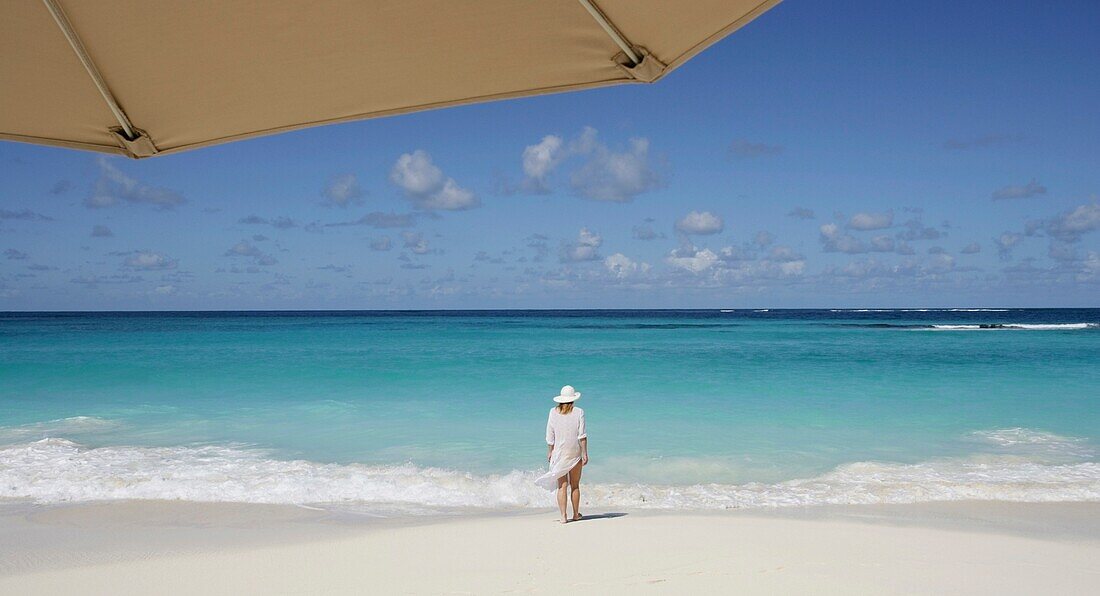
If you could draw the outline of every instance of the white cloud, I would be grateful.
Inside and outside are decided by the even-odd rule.
[[[981,252],[981,246],[978,242],[973,242],[963,247],[960,251],[963,254],[976,254]]]
[[[1048,249],[1048,256],[1055,261],[1066,262],[1078,261],[1079,257],[1074,244],[1052,239],[1049,244]]]
[[[121,274],[106,275],[81,276],[70,279],[71,283],[87,286],[89,288],[95,288],[101,285],[127,284],[136,283],[143,281],[142,276]]]
[[[884,263],[875,259],[859,260],[850,262],[839,268],[830,268],[825,271],[826,278],[835,276],[869,281],[874,284],[876,280],[892,279],[896,280],[905,279],[931,281],[944,278],[945,275],[956,271],[954,257],[945,253],[931,255],[928,259],[907,259],[897,264]]]
[[[930,240],[938,239],[942,236],[941,232],[935,228],[925,226],[919,218],[907,220],[903,225],[906,229],[898,233],[898,238],[909,241]]]
[[[435,192],[442,188],[445,178],[442,170],[435,166],[430,155],[422,150],[417,150],[412,153],[407,153],[400,156],[391,171],[391,180],[405,191],[414,195],[425,196]]]
[[[877,230],[892,227],[894,215],[892,211],[878,213],[872,212],[864,212],[853,215],[848,223],[848,227],[852,229],[863,231]]]
[[[532,262],[537,263],[543,262],[548,256],[550,252],[548,241],[548,237],[544,235],[535,233],[529,236],[524,239],[525,246],[533,251]]]
[[[159,253],[148,251],[138,251],[125,259],[123,263],[124,268],[136,270],[168,270],[177,268],[177,261]]]
[[[1093,281],[1100,281],[1100,253],[1089,251],[1085,257],[1080,262],[1080,268],[1075,276],[1078,281],[1086,282]]]
[[[938,273],[944,273],[953,270],[955,266],[955,261],[954,257],[946,253],[936,253],[929,258],[925,264],[925,270],[929,272]]]
[[[996,238],[994,238],[994,242],[997,247],[999,257],[1003,260],[1007,260],[1011,258],[1012,251],[1020,242],[1023,238],[1022,234],[1009,232],[1005,232]]]
[[[782,262],[778,264],[779,269],[782,274],[786,276],[798,276],[804,274],[806,264],[804,260],[798,260],[796,261],[792,261]]]
[[[668,264],[674,267],[698,274],[712,268],[719,263],[719,255],[709,249],[698,249],[690,246],[675,250],[665,259]]]
[[[522,188],[526,191],[537,194],[549,193],[546,178],[566,156],[563,139],[554,135],[546,135],[538,144],[526,146],[522,155],[522,165],[525,177]]]
[[[735,246],[727,246],[722,248],[717,252],[722,261],[727,263],[734,262],[752,260],[754,257],[747,249]],[[694,247],[686,244],[679,249],[682,253],[689,254],[694,251]]]
[[[480,203],[476,196],[471,192],[458,186],[453,179],[448,178],[442,189],[435,193],[428,204],[428,208],[446,210],[462,210],[477,207]]]
[[[0,209],[0,220],[18,220],[41,221],[53,221],[52,217],[46,216],[27,209],[16,211],[4,209]]]
[[[804,261],[804,256],[796,252],[788,246],[782,245],[774,246],[767,257],[767,260],[775,262],[783,263],[800,261]]]
[[[406,213],[400,214],[392,212],[371,212],[353,221],[349,221],[325,224],[326,227],[362,226],[369,226],[377,229],[394,228],[406,228],[416,226],[417,214],[413,213]]]
[[[811,219],[815,219],[815,212],[811,209],[796,206],[791,211],[787,213],[787,216],[793,218],[806,220]]]
[[[896,274],[895,268],[886,265],[874,259],[853,261],[845,264],[842,268],[828,270],[830,274],[862,279],[874,277],[887,277]]]
[[[226,251],[225,256],[234,257],[249,257],[253,258],[256,265],[265,266],[275,265],[278,261],[270,255],[264,253],[257,247],[246,241],[241,241]]]
[[[362,203],[362,197],[364,193],[357,180],[356,176],[352,174],[346,174],[332,178],[321,193],[328,199],[328,203],[340,207],[345,207],[356,204]]]
[[[871,239],[870,244],[870,249],[875,252],[893,252],[897,246],[894,238],[888,235],[879,235]]]
[[[1035,197],[1041,195],[1046,194],[1047,188],[1033,180],[1024,185],[1011,185],[1002,187],[994,191],[992,195],[992,200],[1018,199]]]
[[[742,246],[727,246],[715,251],[686,244],[671,252],[665,261],[671,267],[693,274],[691,283],[703,287],[751,287],[765,280],[786,280],[803,276],[807,265],[804,257],[786,245],[773,245],[770,250],[761,256],[757,252],[763,248],[755,242]],[[683,283],[683,278],[674,278],[669,281]]]
[[[236,244],[225,253],[225,256],[258,256],[262,253],[258,248],[247,242],[243,241]]]
[[[572,141],[569,148],[570,152],[578,154],[588,154],[593,152],[600,147],[597,129],[590,126],[585,126],[577,138]]]
[[[602,237],[586,228],[582,228],[579,232],[577,242],[563,245],[561,251],[560,258],[562,262],[578,262],[599,260],[598,250],[602,243]]]
[[[650,264],[636,262],[621,253],[616,253],[604,259],[604,264],[606,268],[612,275],[618,279],[627,279],[637,275],[647,273],[650,269]]]
[[[707,211],[702,212],[692,211],[676,222],[676,230],[687,234],[708,235],[719,233],[724,229],[724,223],[722,219]]]
[[[587,126],[572,147],[575,152],[589,156],[589,160],[571,175],[571,187],[579,196],[593,200],[615,202],[629,202],[644,192],[658,188],[660,184],[659,176],[650,164],[649,141],[644,138],[631,138],[625,151],[615,152],[598,141],[596,129]]]
[[[271,219],[269,219],[253,214],[248,216],[238,219],[238,224],[251,225],[269,225],[275,228],[284,230],[298,227],[298,222],[287,216],[281,216]]]
[[[93,192],[85,201],[85,205],[90,208],[102,208],[115,206],[124,203],[150,204],[162,209],[171,209],[186,202],[183,196],[172,190],[143,184],[123,173],[107,157],[101,157],[96,160],[101,173],[94,186]]]
[[[430,254],[432,252],[427,241],[420,232],[405,231],[401,233],[403,242],[403,246],[413,253],[419,255]]]
[[[847,233],[842,231],[838,225],[834,223],[820,225],[820,234],[819,239],[825,252],[839,252],[849,254],[857,254],[867,252],[867,247],[859,240]]]
[[[759,231],[754,235],[753,243],[760,248],[765,248],[771,245],[775,240],[775,236],[771,233],[767,231]]]
[[[459,186],[453,178],[448,177],[434,164],[430,155],[422,150],[417,150],[412,153],[407,153],[400,156],[390,172],[390,180],[404,191],[405,196],[418,208],[428,210],[465,210],[480,206],[480,201],[474,193]]]
[[[1050,219],[1040,221],[1029,225],[1029,233],[1040,229],[1044,231],[1050,236],[1066,242],[1077,242],[1083,235],[1100,229],[1100,203],[1084,204]]]
[[[579,166],[573,169],[569,176],[571,189],[576,195],[593,200],[613,202],[630,202],[638,195],[660,186],[660,177],[650,162],[648,139],[635,137],[629,140],[627,148],[621,151],[612,150],[600,141],[596,129],[586,125],[575,138],[567,143],[561,136],[547,134],[536,144],[526,146],[522,154],[523,179],[518,191],[534,194],[545,194],[551,192],[550,175],[563,163],[575,157],[583,159]]]
[[[635,239],[645,241],[653,240],[664,237],[664,235],[658,233],[650,224],[644,224],[642,225],[637,225],[632,227],[632,237]]]

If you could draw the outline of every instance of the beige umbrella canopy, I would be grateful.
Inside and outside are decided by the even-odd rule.
[[[306,127],[476,102],[632,82],[652,82],[772,7],[776,0],[188,0],[6,0],[0,8],[0,138],[145,157]]]

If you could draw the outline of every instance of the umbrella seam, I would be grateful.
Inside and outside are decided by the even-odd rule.
[[[633,66],[637,66],[643,59],[634,48],[633,44],[622,32],[592,0],[578,0],[591,16],[601,27],[605,32],[619,47],[632,62]]]
[[[69,148],[89,150],[107,153],[111,153],[130,156],[127,152],[117,145],[101,144],[63,139],[59,139],[29,135],[23,135],[12,133],[0,133],[0,140]]]
[[[83,42],[72,26],[67,16],[57,0],[43,0],[44,4],[68,43],[96,87],[128,138],[132,141],[135,137],[134,127],[109,88],[105,80],[89,54]]]
[[[782,1],[783,0],[764,0],[752,10],[718,30],[706,38],[691,47],[669,62],[667,67],[662,76],[682,64],[708,47],[739,29]]]

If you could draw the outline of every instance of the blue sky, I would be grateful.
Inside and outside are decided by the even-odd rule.
[[[0,310],[419,308],[605,308],[947,306],[1100,306],[1100,35],[1100,4],[1089,1],[1044,5],[1031,2],[820,3],[788,0],[657,83],[509,101],[318,128],[142,161],[0,141]]]

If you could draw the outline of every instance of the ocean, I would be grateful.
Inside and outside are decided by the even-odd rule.
[[[565,383],[582,390],[592,458],[582,480],[588,508],[712,509],[959,500],[1100,501],[1100,309],[906,309],[760,310],[627,311],[0,313],[0,503],[60,503],[120,499],[159,499],[298,504],[375,515],[405,515],[552,506],[551,494],[530,483],[545,465],[544,426],[552,398]]]

